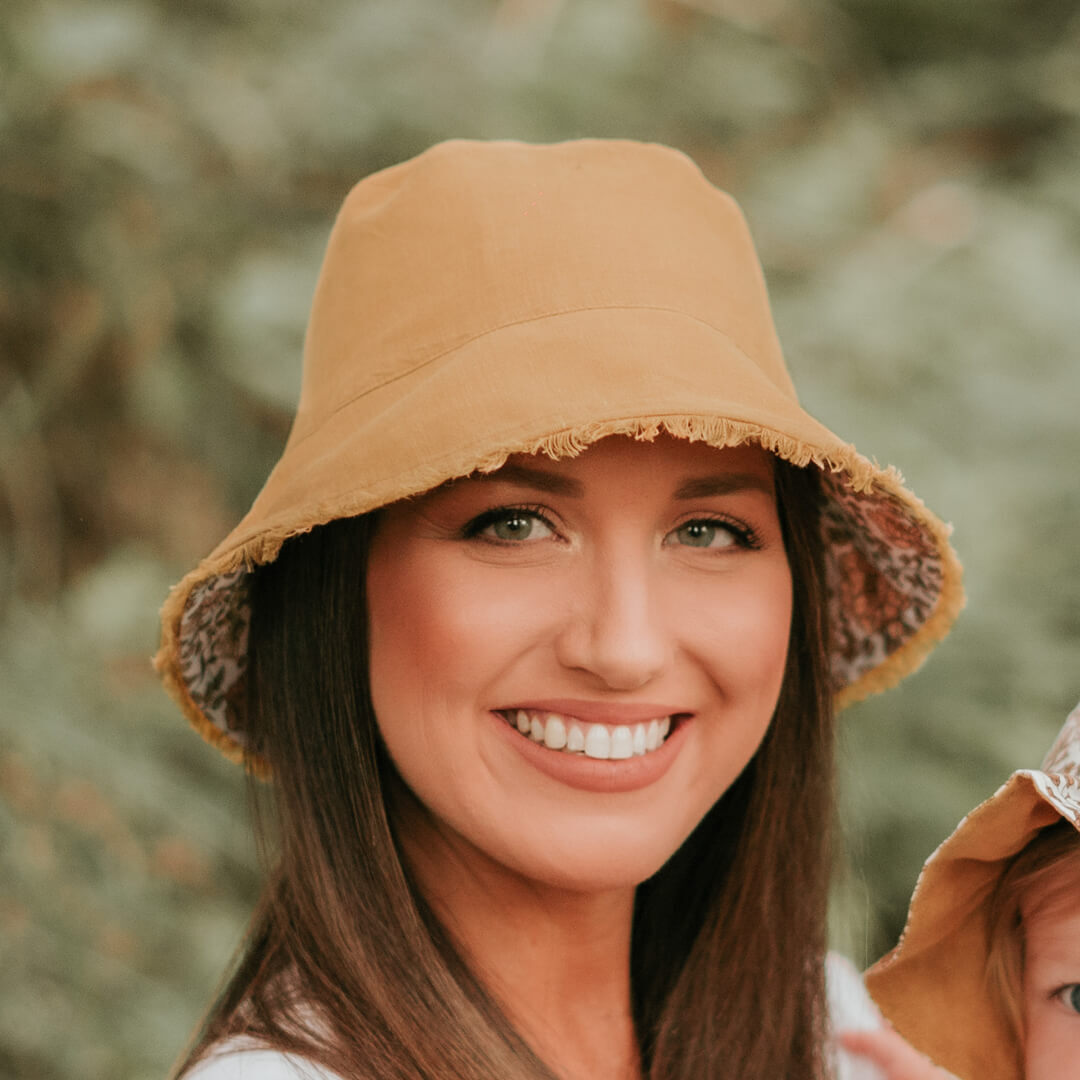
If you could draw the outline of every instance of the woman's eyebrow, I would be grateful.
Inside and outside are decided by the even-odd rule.
[[[746,473],[733,472],[693,478],[683,483],[675,492],[675,498],[681,500],[726,495],[750,489],[755,489],[772,497],[775,491],[771,477],[767,477],[756,473]]]
[[[582,497],[585,492],[584,485],[579,481],[548,470],[514,464],[508,464],[491,473],[479,473],[471,475],[470,480],[493,482],[507,482],[552,494],[574,497]]]

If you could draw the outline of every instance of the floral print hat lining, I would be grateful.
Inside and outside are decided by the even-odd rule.
[[[163,637],[155,664],[193,726],[234,761],[244,758],[248,585],[256,567],[274,560],[284,540],[332,520],[364,513],[477,471],[495,470],[513,453],[568,456],[611,434],[650,440],[663,433],[720,447],[755,443],[796,465],[820,468],[826,500],[823,518],[832,641],[832,680],[841,705],[893,684],[920,664],[962,607],[961,571],[941,521],[904,487],[898,473],[868,461],[800,408],[777,341],[759,263],[742,215],[731,198],[711,185],[687,156],[663,146],[622,141],[583,140],[559,144],[449,141],[361,181],[348,196],[331,233],[307,331],[298,411],[285,450],[247,516],[171,593],[162,610]]]
[[[1080,704],[1067,719],[1039,770],[1019,770],[992,796],[970,812],[926,862],[912,896],[906,926],[897,946],[866,973],[866,986],[884,1014],[906,1038],[941,1065],[967,1080],[1023,1080],[1017,1045],[1002,1003],[989,989],[987,974],[990,938],[991,902],[995,887],[1013,859],[1041,829],[1065,819],[1080,831]]]

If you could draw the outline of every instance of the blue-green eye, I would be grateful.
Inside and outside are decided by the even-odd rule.
[[[518,543],[545,539],[555,534],[553,529],[538,512],[515,508],[500,508],[486,512],[470,522],[466,529],[466,536],[488,539],[503,543]]]
[[[752,537],[749,530],[740,528],[728,522],[712,519],[696,519],[685,523],[669,534],[669,542],[688,547],[716,550],[740,546],[752,546]]]
[[[492,523],[484,530],[498,539],[506,541],[520,541],[529,539],[532,535],[537,524],[532,517],[515,513]]]
[[[730,531],[716,523],[704,521],[694,521],[680,527],[675,534],[678,538],[678,542],[686,546],[704,548],[730,546],[734,541]]]

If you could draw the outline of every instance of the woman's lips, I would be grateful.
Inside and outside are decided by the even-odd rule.
[[[514,708],[490,713],[501,735],[525,760],[550,777],[571,787],[601,793],[627,792],[648,786],[664,775],[675,759],[692,724],[692,716],[687,712],[661,716],[653,712],[651,719],[633,724],[583,723],[578,715],[543,710]],[[519,731],[521,713],[528,722],[529,732]],[[564,734],[567,743],[551,748],[546,741],[560,742]],[[655,740],[655,748],[649,749],[650,739]],[[571,735],[576,726],[581,735]],[[666,726],[666,738],[659,733]],[[533,719],[539,722],[534,730]]]

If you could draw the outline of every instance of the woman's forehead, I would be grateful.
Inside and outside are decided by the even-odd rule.
[[[689,479],[710,474],[740,474],[763,481],[771,492],[775,456],[759,446],[752,444],[720,448],[698,441],[693,442],[663,434],[649,441],[620,435],[610,436],[588,446],[575,456],[554,459],[544,454],[513,454],[503,467],[488,475],[494,478],[514,479],[528,474],[541,474],[586,479],[592,474],[605,475],[631,470],[636,474],[657,474],[673,478]]]

